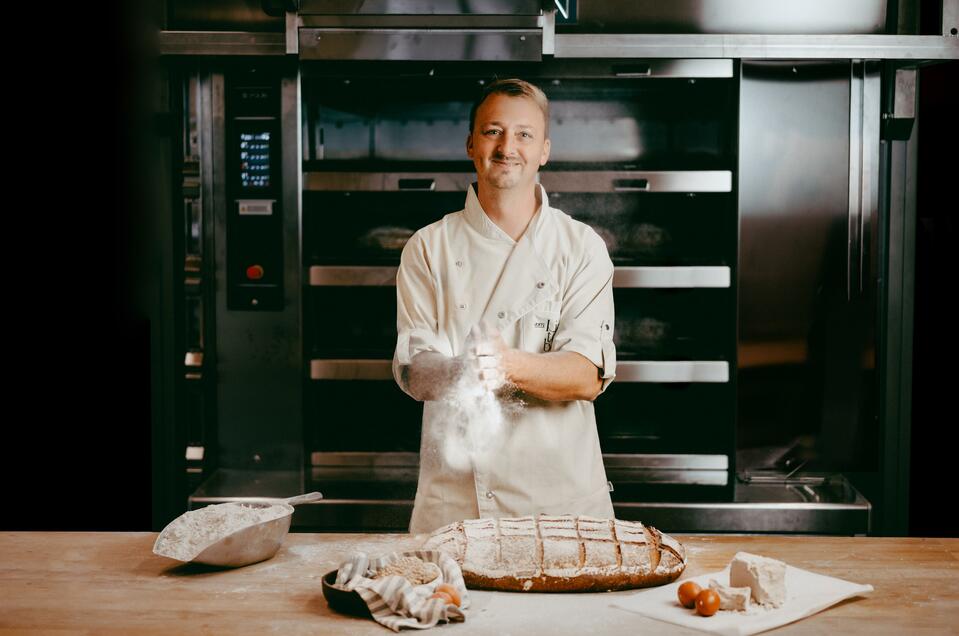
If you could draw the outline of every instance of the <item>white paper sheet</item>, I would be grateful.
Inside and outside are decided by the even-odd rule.
[[[729,585],[729,568],[719,571],[681,580],[664,586],[642,591],[614,602],[613,606],[648,617],[691,628],[727,636],[744,636],[772,629],[817,613],[845,599],[873,591],[873,587],[818,574],[787,565],[786,574],[786,602],[782,607],[766,609],[753,603],[753,609],[750,613],[721,610],[711,617],[704,617],[679,605],[677,598],[677,589],[680,584],[692,580],[704,588],[708,587],[710,579]]]

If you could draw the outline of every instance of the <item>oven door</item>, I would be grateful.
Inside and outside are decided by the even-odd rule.
[[[552,154],[539,176],[553,206],[592,226],[605,239],[615,266],[617,379],[595,403],[600,437],[615,501],[731,498],[735,439],[736,212],[734,187],[737,107],[735,67],[730,60],[654,61],[617,64],[570,60],[563,64],[426,66],[398,63],[391,74],[355,62],[306,67],[304,82],[303,256],[310,276],[304,306],[305,337],[311,362],[306,435],[316,486],[330,497],[385,497],[414,490],[422,407],[394,385],[391,363],[396,337],[395,275],[402,247],[416,230],[464,207],[466,187],[476,178],[465,151],[471,102],[490,75],[528,77],[550,97]]]

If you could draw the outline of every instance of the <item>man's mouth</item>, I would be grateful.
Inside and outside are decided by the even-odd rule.
[[[496,163],[504,165],[518,165],[518,162],[510,162],[502,160],[494,159],[492,163]]]

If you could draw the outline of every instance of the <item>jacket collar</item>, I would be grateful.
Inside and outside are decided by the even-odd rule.
[[[537,184],[540,205],[519,241],[515,241],[487,217],[480,204],[473,183],[468,190],[465,212],[468,222],[482,235],[490,239],[508,242],[514,246],[482,315],[481,320],[501,330],[512,324],[540,303],[554,296],[559,289],[549,268],[541,256],[537,247],[544,223],[548,223],[552,213],[545,190],[541,184]]]
[[[478,199],[477,190],[477,185],[474,181],[468,188],[465,206],[465,216],[470,225],[478,232],[485,237],[510,243],[515,245],[520,241],[515,241],[489,218],[483,209]],[[524,234],[520,240],[528,236],[535,241],[544,218],[550,214],[544,212],[550,210],[547,195],[543,185],[536,183],[536,194],[539,205],[530,222]]]

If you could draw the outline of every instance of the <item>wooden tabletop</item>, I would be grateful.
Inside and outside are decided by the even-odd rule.
[[[340,615],[330,610],[321,592],[320,578],[356,548],[374,554],[417,547],[419,542],[405,534],[290,534],[278,554],[271,560],[234,570],[216,570],[185,565],[151,554],[155,533],[72,533],[0,532],[0,634],[27,632],[120,634],[189,633],[373,634],[383,636],[391,632],[370,620]],[[930,634],[959,633],[959,539],[711,535],[676,535],[686,545],[690,559],[684,578],[722,569],[739,549],[773,557],[797,567],[875,587],[870,595],[850,599],[820,613],[773,631],[785,634]],[[613,597],[636,592],[591,594],[533,594],[471,591],[472,603],[465,622],[435,627],[446,634],[580,634],[699,633],[645,618],[610,606]]]

